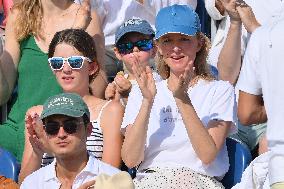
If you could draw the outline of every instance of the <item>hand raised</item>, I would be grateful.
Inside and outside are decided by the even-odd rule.
[[[236,0],[221,0],[222,3],[229,16],[230,16],[231,22],[239,22],[237,23],[241,22],[240,16],[237,10],[236,9]]]
[[[245,1],[241,0],[237,0],[236,3],[236,9],[238,12],[242,22],[244,25],[246,29],[249,33],[252,33],[256,28],[260,26],[260,25],[255,16],[252,10],[252,9]]]
[[[83,0],[83,1],[80,8],[78,9],[74,23],[73,28],[86,30],[86,29],[89,25],[92,19],[91,14],[91,9],[90,0]]]
[[[195,75],[194,71],[195,69],[195,67],[193,65],[193,61],[191,61],[186,67],[184,73],[179,76],[178,81],[177,83],[173,83],[172,85],[169,85],[169,88],[172,92],[174,97],[180,99],[184,99],[187,95],[188,88],[191,82]]]
[[[144,99],[151,101],[153,100],[156,94],[156,87],[155,82],[153,77],[151,68],[148,65],[144,71],[138,63],[139,62],[134,62],[132,66],[132,69],[136,80],[142,93]]]
[[[34,114],[33,116],[29,115],[26,118],[26,120],[27,136],[32,146],[33,150],[37,155],[42,156],[44,152],[48,152],[48,148],[46,140],[46,135],[43,128],[43,124],[41,120],[39,118],[38,114]]]

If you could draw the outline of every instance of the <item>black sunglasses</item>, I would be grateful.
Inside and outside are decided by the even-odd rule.
[[[65,120],[67,121],[63,121],[63,123],[61,123],[53,121],[47,121],[44,126],[45,132],[49,135],[57,135],[59,131],[60,127],[63,127],[64,131],[68,134],[72,134],[76,133],[77,129],[80,124],[85,123],[83,122],[79,122],[75,120]]]
[[[134,47],[136,47],[141,51],[148,51],[153,48],[153,40],[151,39],[145,39],[143,40],[142,40],[134,42],[121,43],[116,45],[116,47],[117,47],[120,54],[128,54],[133,52]]]

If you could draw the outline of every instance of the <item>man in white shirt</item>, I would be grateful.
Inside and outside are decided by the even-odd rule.
[[[44,189],[77,188],[84,183],[95,179],[99,174],[103,173],[110,175],[120,172],[119,170],[98,160],[91,154],[87,154],[86,144],[87,136],[91,135],[92,127],[90,121],[90,114],[87,106],[79,95],[71,93],[64,93],[50,97],[44,104],[43,111],[40,117],[42,121],[46,136],[46,141],[48,148],[55,158],[54,162],[36,171],[27,177],[23,182],[20,189],[36,189],[40,188]]]
[[[268,173],[271,189],[284,189],[284,134],[283,130],[284,106],[284,90],[283,86],[284,80],[283,74],[284,66],[283,62],[284,26],[284,5],[280,6],[282,14],[271,23],[258,28],[252,35],[247,48],[242,67],[238,82],[238,86],[240,91],[239,98],[238,114],[239,118],[242,123],[260,123],[267,120],[267,130],[266,134],[268,142],[269,149],[271,152],[271,156],[269,159]]]
[[[279,0],[260,0],[256,1],[248,0],[243,1],[239,0],[235,1],[231,0],[206,0],[206,8],[213,19],[222,19],[218,29],[208,56],[208,63],[215,67],[218,67],[219,75],[218,74],[219,79],[228,81],[232,84],[235,85],[238,79],[244,53],[251,34],[254,30],[262,24],[268,23],[277,18],[280,12],[280,8],[283,3]],[[232,137],[242,141],[244,143],[249,147],[251,151],[261,153],[267,151],[267,147],[265,135],[266,129],[266,123],[251,125],[247,127],[239,123],[238,124],[239,132]],[[238,97],[238,86],[236,86],[236,93]],[[253,154],[257,156],[257,153]]]

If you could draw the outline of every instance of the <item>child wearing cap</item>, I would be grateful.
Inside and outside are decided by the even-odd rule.
[[[198,15],[189,7],[184,5],[173,5],[160,10],[156,18],[156,27],[155,42],[157,46],[158,73],[166,80],[155,82],[150,71],[141,69],[139,64],[133,63],[133,72],[138,84],[133,87],[127,103],[123,120],[122,128],[126,130],[125,137],[122,147],[122,159],[129,168],[138,167],[137,176],[134,180],[137,189],[166,188],[178,189],[201,188],[217,189],[224,188],[217,178],[223,177],[228,170],[229,163],[225,140],[229,133],[236,131],[235,120],[235,103],[233,86],[227,82],[214,80],[210,73],[206,63],[207,52],[209,47],[209,40],[200,31],[200,23]]]
[[[154,58],[156,51],[153,43],[154,31],[149,23],[145,20],[138,18],[133,18],[128,20],[120,26],[116,32],[115,37],[115,46],[114,51],[117,58],[123,62],[124,66],[125,73],[118,73],[115,78],[113,83],[109,84],[106,90],[105,95],[107,99],[115,97],[116,92],[120,94],[124,99],[124,103],[125,103],[130,91],[132,85],[137,83],[134,76],[133,72],[132,67],[135,62],[141,66],[141,69],[146,69],[147,66],[150,66],[150,62],[152,58]],[[155,73],[155,79],[159,81],[161,79],[159,75]]]

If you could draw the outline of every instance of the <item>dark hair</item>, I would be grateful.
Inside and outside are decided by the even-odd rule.
[[[96,60],[96,54],[95,43],[93,39],[88,33],[83,30],[79,29],[67,29],[60,31],[55,34],[49,46],[48,54],[48,58],[53,57],[55,50],[56,46],[61,43],[65,43],[73,46],[86,57],[87,57],[94,61]]]
[[[88,114],[83,114],[82,118],[85,126],[87,126],[88,123],[90,123],[90,118],[86,115]]]
[[[89,78],[90,82],[93,81],[99,72],[100,66],[97,61],[96,47],[93,38],[85,31],[81,29],[66,29],[61,31],[60,31],[55,34],[49,46],[48,55],[49,59],[50,58],[54,56],[55,49],[58,44],[65,43],[70,45],[74,47],[86,57],[87,57],[96,63],[98,67],[97,72],[92,75]]]

